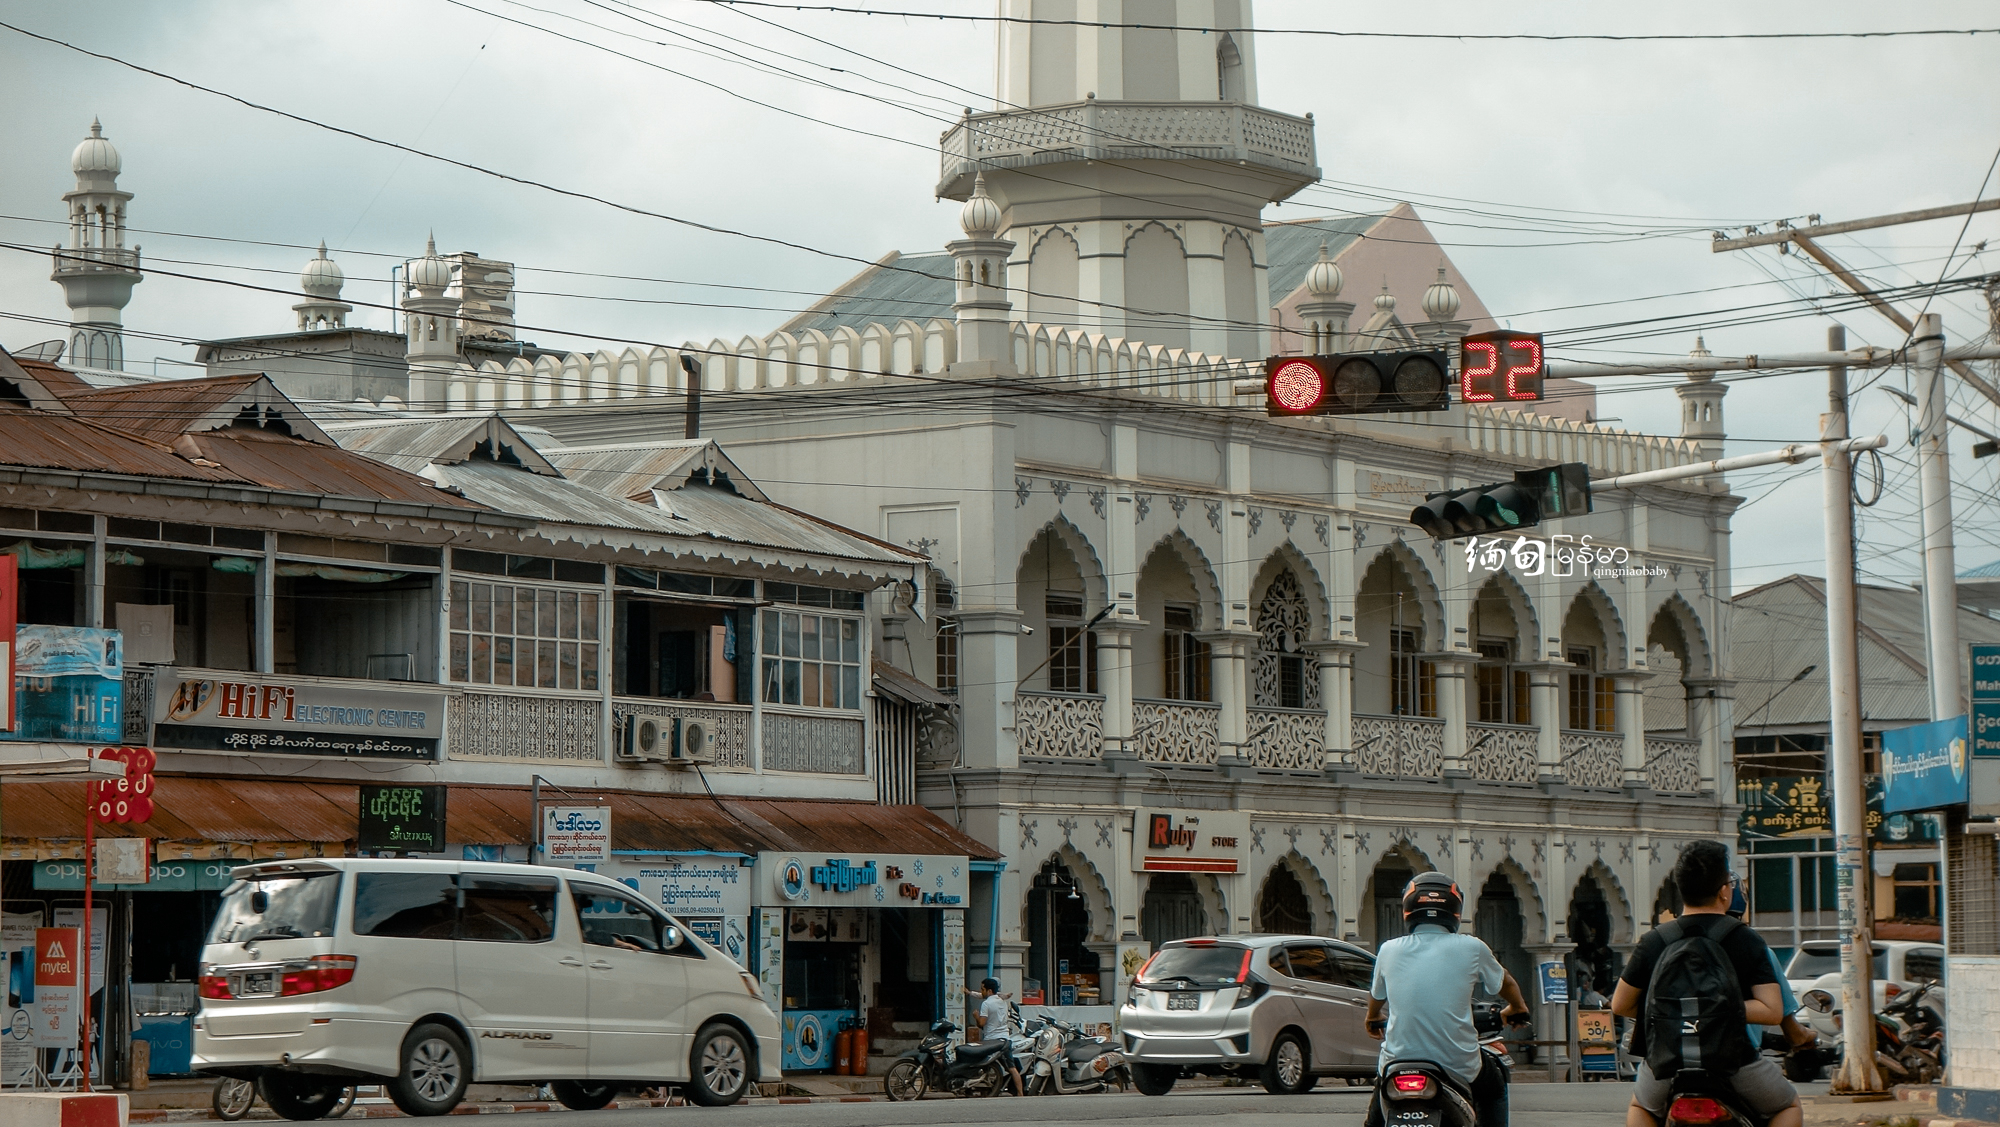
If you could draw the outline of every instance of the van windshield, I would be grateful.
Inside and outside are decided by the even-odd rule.
[[[341,875],[334,870],[235,882],[226,891],[208,938],[209,943],[245,943],[261,939],[332,936]]]
[[[1245,964],[1246,948],[1230,945],[1167,947],[1161,950],[1144,969],[1141,981],[1148,986],[1184,982],[1198,985],[1233,984],[1239,980]]]

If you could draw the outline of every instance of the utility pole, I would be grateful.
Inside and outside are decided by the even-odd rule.
[[[1852,461],[1838,444],[1848,433],[1847,370],[1843,364],[1828,366],[1828,411],[1821,419],[1824,546],[1827,572],[1826,615],[1830,709],[1828,760],[1834,815],[1842,976],[1843,1058],[1832,1088],[1844,1092],[1876,1092],[1884,1089],[1875,1061],[1874,1021],[1856,1019],[1854,1015],[1872,1015],[1872,916],[1867,897],[1866,816],[1861,747],[1861,713],[1852,501]],[[1828,328],[1828,351],[1845,351],[1845,328]]]
[[[1955,566],[1945,393],[1941,367],[1945,342],[1939,314],[1928,313],[1919,320],[1911,346],[1919,413],[1918,472],[1923,535],[1925,608],[1929,628],[1928,657],[1932,721],[1947,719],[1961,714]]]

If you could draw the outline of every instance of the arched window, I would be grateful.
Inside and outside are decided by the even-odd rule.
[[[1256,628],[1260,636],[1254,666],[1256,706],[1311,709],[1323,708],[1315,663],[1303,647],[1310,637],[1311,617],[1306,598],[1294,573],[1286,567],[1271,581],[1258,607]]]
[[[1222,34],[1217,49],[1218,79],[1218,101],[1241,102],[1248,100],[1244,79],[1244,70],[1241,55],[1231,35]]]

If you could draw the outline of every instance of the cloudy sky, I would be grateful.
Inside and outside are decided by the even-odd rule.
[[[45,248],[59,241],[69,153],[96,115],[122,153],[131,224],[153,270],[126,311],[128,367],[167,370],[194,357],[183,341],[286,329],[295,298],[167,274],[288,288],[321,238],[346,270],[348,300],[386,302],[389,264],[419,252],[433,229],[441,251],[471,250],[519,264],[521,335],[544,345],[593,348],[607,339],[677,342],[764,332],[886,250],[928,250],[955,236],[956,205],[933,201],[937,136],[961,106],[990,104],[994,30],[979,23],[725,7],[699,0],[502,0],[15,2],[0,7],[4,22],[314,120],[635,207],[831,251],[827,256],[694,229],[399,154],[0,28],[0,103],[10,111],[0,178],[0,242]],[[2000,102],[1990,88],[2000,37],[1630,43],[1360,39],[1270,33],[1257,41],[1263,105],[1316,116],[1323,183],[1266,214],[1275,219],[1378,209],[1411,200],[1497,316],[1554,335],[1554,352],[1579,359],[1685,353],[1699,330],[1721,355],[1820,349],[1831,320],[1802,302],[1835,292],[1826,276],[1775,250],[1711,254],[1706,231],[1817,213],[1829,221],[1973,200],[2000,144]],[[1646,9],[1578,3],[1365,5],[1316,0],[1259,0],[1257,26],[1403,32],[1716,33],[2000,27],[2000,11],[1988,3],[1694,2]],[[1818,476],[1809,468],[1735,474],[1738,589],[1797,571],[1820,574]],[[1873,282],[1890,287],[2000,270],[2000,214],[1830,238],[1827,246]],[[1861,518],[1863,570],[1880,583],[1917,576],[1914,480],[1898,370],[1859,394],[1857,426],[1889,434],[1884,500]],[[1726,402],[1732,454],[1815,436],[1825,378],[1805,373],[1740,380]],[[61,336],[66,311],[45,255],[0,249],[0,342],[13,347]],[[1963,436],[1954,444],[1961,567],[2000,559],[2000,457],[1974,462]],[[1658,378],[1604,385],[1599,413],[1633,429],[1674,433],[1678,403]],[[1931,299],[1953,343],[1991,332],[1984,300],[1963,292]],[[1901,333],[1870,311],[1834,310],[1853,344],[1900,345]],[[2000,432],[2000,412],[1952,381],[1957,415]],[[903,0],[907,11],[991,14],[993,0]],[[355,323],[389,328],[387,312],[362,308]]]

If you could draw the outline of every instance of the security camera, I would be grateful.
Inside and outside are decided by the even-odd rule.
[[[1035,632],[1033,627],[1024,624],[1020,624],[1019,629],[1020,633],[1025,636],[1032,636]]]

